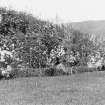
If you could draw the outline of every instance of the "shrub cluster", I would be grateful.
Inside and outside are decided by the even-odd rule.
[[[87,61],[89,54],[94,51],[96,47],[92,40],[90,40],[90,38],[89,34],[84,34],[76,30],[70,28],[70,26],[54,24],[48,21],[43,21],[32,16],[32,15],[21,12],[19,12],[12,10],[7,10],[3,8],[0,9],[0,14],[2,18],[0,22],[0,47],[3,51],[7,50],[11,52],[13,54],[13,58],[11,60],[7,57],[5,58],[7,63],[8,61],[10,66],[16,59],[16,63],[17,62],[21,62],[20,65],[25,64],[27,65],[27,67],[22,69],[22,70],[16,67],[19,63],[16,64],[15,68],[11,73],[11,77],[21,77],[40,76],[49,76],[64,75],[71,74],[71,69],[73,74],[74,73],[89,72],[95,71],[98,69],[90,68],[86,67]],[[63,62],[64,61],[69,64],[68,68],[64,67],[63,65],[61,66],[57,66],[58,64]],[[47,69],[48,63],[50,64],[54,62],[53,67],[48,67]]]
[[[55,67],[50,67],[48,68],[37,68],[39,69],[27,68],[22,70],[16,69],[13,70],[10,75],[12,78],[26,77],[30,77],[41,76],[57,76],[62,75],[66,75],[68,74],[64,72],[64,71],[60,69],[56,69]]]
[[[98,71],[98,69],[96,68],[89,68],[86,66],[80,66],[79,68],[78,66],[76,72],[79,73],[89,72]]]

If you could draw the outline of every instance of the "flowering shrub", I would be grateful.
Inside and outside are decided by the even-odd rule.
[[[97,53],[93,55],[89,55],[87,64],[89,68],[97,68],[101,69],[104,63],[104,59],[98,51]]]
[[[54,49],[51,50],[50,57],[50,61],[58,60],[56,59],[57,57],[59,60],[63,58],[62,57],[65,55],[65,51],[63,46],[61,45],[56,46]],[[53,61],[53,63],[54,63],[54,62]]]
[[[51,58],[60,57],[64,55],[65,54],[64,47],[60,45],[57,46],[53,49],[52,49],[50,54]]]

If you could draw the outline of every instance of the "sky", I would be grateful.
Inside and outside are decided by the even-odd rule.
[[[33,14],[36,17],[43,18],[41,19],[49,20],[51,21],[60,23],[61,22],[65,23],[70,22],[75,22],[91,20],[105,20],[105,0],[0,0],[0,7],[6,7],[12,9],[14,9],[20,11],[25,11],[25,12]]]

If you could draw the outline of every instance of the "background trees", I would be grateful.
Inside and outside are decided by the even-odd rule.
[[[60,37],[61,29],[60,27],[49,22],[43,21],[35,18],[31,15],[26,14],[21,12],[17,12],[12,10],[6,10],[5,8],[1,8],[0,11],[0,12],[2,19],[0,25],[0,33],[1,41],[0,39],[1,46],[2,48],[6,47],[9,51],[13,52],[17,55],[19,59],[23,61],[23,63],[27,64],[31,67],[34,68],[45,67],[47,62],[46,60],[50,55],[51,50],[56,46],[58,46],[61,41],[62,41]]]
[[[30,14],[22,13],[24,12],[19,12],[12,10],[8,10],[4,8],[1,8],[0,11],[1,18],[0,25],[0,47],[13,53],[15,59],[18,59],[18,61],[21,61],[21,64],[25,63],[28,67],[33,68],[43,68],[47,67],[49,61],[50,64],[54,57],[55,63],[58,58],[61,62],[65,61],[66,63],[68,62],[72,62],[72,60],[75,60],[76,64],[78,63],[78,65],[87,65],[87,62],[89,54],[96,52],[97,46],[91,38],[92,37],[88,34],[84,34],[77,30],[75,30],[69,25],[64,24],[58,25],[47,21],[43,21],[34,17]],[[75,59],[71,59],[72,56]]]
[[[66,31],[65,36],[64,45],[67,50],[67,54],[68,56],[72,54],[71,53],[71,50],[73,54],[72,55],[77,56],[77,52],[79,55],[79,60],[78,58],[79,62],[79,65],[87,65],[87,59],[89,55],[89,54],[93,53],[96,49],[96,45],[94,43],[92,39],[91,41],[91,36],[88,34],[84,34],[77,30],[72,29],[71,26],[67,25],[64,27],[65,33]]]

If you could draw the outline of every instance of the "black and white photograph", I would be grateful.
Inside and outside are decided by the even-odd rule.
[[[0,105],[105,105],[105,1],[103,0],[0,0]]]

